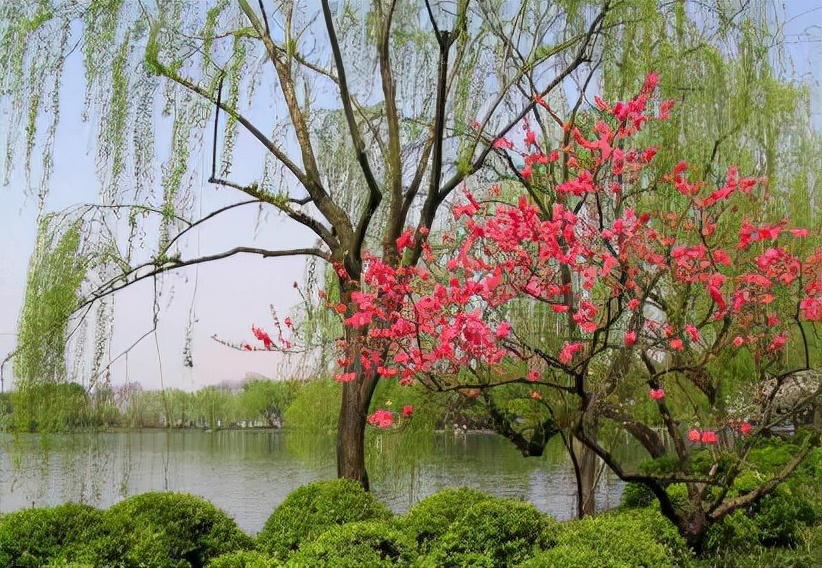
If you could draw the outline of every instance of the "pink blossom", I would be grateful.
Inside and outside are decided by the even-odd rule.
[[[538,380],[539,378],[539,374],[537,371],[533,370],[528,372],[527,376],[527,380],[533,382]]]
[[[688,437],[689,441],[694,442],[694,443],[699,442],[701,438],[701,434],[699,430],[697,429],[691,429],[688,433]]]
[[[670,340],[670,346],[674,349],[678,351],[683,351],[684,349],[684,345],[682,340],[678,338],[677,338]]]
[[[409,405],[405,405],[403,408],[401,413],[404,418],[408,418],[409,417],[413,414],[414,410],[413,406]]]
[[[495,335],[497,339],[503,339],[507,338],[510,334],[511,330],[511,324],[507,322],[502,322],[496,329]]]
[[[392,425],[394,420],[394,416],[392,412],[385,410],[378,410],[371,414],[368,418],[368,423],[379,428],[386,428]]]
[[[657,389],[651,389],[649,390],[649,394],[650,398],[656,401],[658,401],[662,400],[665,396],[665,392],[663,388],[659,388]]]
[[[255,326],[251,327],[252,332],[257,339],[263,342],[265,350],[270,350],[273,343],[269,335],[263,330]]]
[[[744,338],[740,336],[736,336],[733,341],[733,344],[737,347],[741,347],[745,342]]]
[[[625,334],[624,339],[624,343],[627,348],[635,344],[637,340],[637,335],[634,330],[630,330]]]
[[[700,441],[705,444],[717,444],[719,440],[715,432],[710,430],[707,430],[702,432]]]
[[[747,436],[751,434],[753,427],[750,422],[746,421],[744,421],[738,426],[739,431],[743,436]]]
[[[575,354],[583,349],[584,349],[584,344],[580,342],[575,342],[573,343],[566,343],[563,347],[559,355],[559,359],[563,364],[567,364],[571,362]]]
[[[782,348],[787,343],[787,338],[783,335],[777,335],[772,341],[768,347],[768,351],[776,351]]]
[[[347,373],[339,373],[335,375],[335,380],[341,383],[350,382],[356,379],[356,373],[352,372]]]

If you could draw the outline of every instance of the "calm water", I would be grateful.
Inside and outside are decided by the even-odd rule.
[[[54,505],[73,500],[104,508],[128,496],[149,491],[168,490],[191,492],[205,497],[235,518],[241,528],[256,535],[269,515],[290,491],[309,482],[335,477],[334,438],[279,431],[220,431],[216,432],[151,430],[84,434],[0,436],[0,513],[32,506]],[[416,502],[442,488],[452,486],[468,486],[483,489],[498,496],[519,497],[535,504],[539,509],[561,519],[569,518],[574,512],[575,488],[572,469],[558,438],[542,458],[522,458],[506,440],[492,435],[472,434],[458,437],[443,434],[414,437],[393,435],[376,436],[370,440],[368,460],[373,492],[397,513],[403,513]],[[598,502],[602,508],[617,505],[623,485],[609,476],[603,476]]]

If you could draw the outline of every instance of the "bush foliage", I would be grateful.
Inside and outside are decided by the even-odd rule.
[[[7,514],[0,517],[0,566],[38,567],[43,565],[80,545],[88,533],[102,526],[104,512],[90,506],[71,503],[53,507],[29,509]]]
[[[428,559],[431,566],[511,566],[518,565],[540,551],[553,545],[556,538],[558,523],[540,512],[531,504],[515,500],[495,498],[481,501],[471,506],[460,518],[453,522],[446,533],[441,538]]]
[[[240,550],[233,552],[221,555],[213,559],[207,564],[207,568],[278,568],[282,565],[280,562],[266,554],[258,551]]]
[[[271,516],[255,544],[229,517],[204,499],[191,495],[174,493],[148,493],[130,498],[104,511],[78,504],[25,510],[0,516],[0,566],[89,566],[183,568],[259,568],[304,567],[364,568],[387,566],[443,567],[618,568],[665,568],[699,566],[716,568],[792,566],[797,568],[822,566],[822,527],[819,510],[819,456],[815,456],[796,476],[770,497],[761,501],[752,515],[740,510],[712,530],[710,549],[696,561],[674,526],[654,507],[626,508],[577,521],[558,523],[525,502],[496,498],[474,489],[446,489],[419,502],[405,517],[395,519],[388,509],[350,480],[338,480],[314,483],[293,491]],[[745,491],[745,476],[740,476],[738,491]]]
[[[416,540],[421,549],[427,549],[443,535],[447,532],[452,523],[461,519],[474,504],[494,498],[488,494],[471,488],[446,488],[420,501],[411,510],[402,520],[403,529]]]
[[[384,520],[371,520],[332,526],[315,540],[305,541],[289,559],[287,566],[291,567],[364,568],[374,568],[396,566],[413,566],[418,557],[413,539]]]
[[[332,526],[356,521],[389,519],[393,516],[390,510],[383,504],[378,502],[357,483],[346,479],[338,479],[309,484],[293,491],[271,515],[257,538],[257,545],[260,550],[278,558],[285,559],[300,547],[304,541],[313,540]]]
[[[187,494],[167,492],[157,492],[138,495],[125,500],[107,510],[97,531],[85,533],[83,545],[57,557],[64,561],[76,561],[97,566],[149,566],[161,568],[184,568],[205,566],[209,560],[222,554],[253,547],[253,540],[239,529],[234,521],[222,511],[203,498]]]
[[[649,568],[671,568],[682,565],[690,556],[687,547],[674,526],[657,511],[646,509],[613,514],[604,514],[560,525],[556,546],[536,556],[524,565],[531,568],[632,568],[638,566]]]

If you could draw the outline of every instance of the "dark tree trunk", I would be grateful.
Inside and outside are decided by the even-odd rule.
[[[371,396],[365,401],[361,395],[361,380],[355,380],[342,385],[342,393],[341,406],[337,436],[337,469],[338,477],[351,479],[361,484],[366,491],[370,489],[368,477],[365,465],[365,431],[367,414]]]
[[[566,444],[573,465],[577,490],[576,508],[577,512],[577,518],[583,518],[587,516],[593,516],[596,512],[596,501],[595,494],[597,461],[595,452],[582,443],[578,438],[571,436]]]
[[[374,371],[365,370],[361,362],[361,352],[367,328],[356,329],[346,325],[345,334],[348,364],[344,372],[356,374],[356,379],[342,383],[341,405],[337,433],[337,477],[350,479],[360,483],[367,492],[370,488],[369,481],[365,465],[365,435],[367,423],[367,416],[378,379]],[[346,282],[341,282],[341,301],[346,305],[351,306],[351,292],[353,288]]]
[[[579,511],[582,517],[591,516],[596,515],[596,497],[595,493],[596,489],[597,469],[597,456],[591,449],[583,444],[580,444],[581,448],[580,453],[580,473],[579,488],[580,492],[579,497],[580,501],[579,506]]]
[[[707,517],[700,507],[689,515],[683,518],[681,522],[684,526],[680,526],[680,533],[685,539],[688,546],[693,550],[696,555],[700,555],[703,551],[707,531],[710,526],[710,523]]]

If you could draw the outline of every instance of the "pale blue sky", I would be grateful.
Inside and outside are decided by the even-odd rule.
[[[160,350],[151,336],[130,353],[127,368],[123,359],[111,367],[114,382],[137,381],[153,389],[162,385],[190,390],[225,380],[237,380],[251,370],[271,377],[289,373],[275,353],[250,353],[233,350],[210,340],[212,334],[234,341],[249,340],[251,323],[270,328],[269,303],[284,315],[298,299],[292,283],[303,283],[305,259],[270,259],[240,256],[166,276],[157,338]],[[8,187],[0,187],[0,361],[15,345],[16,324],[22,302],[28,259],[34,244],[37,210],[36,192],[27,191],[23,168],[17,168]],[[67,65],[62,101],[62,121],[58,130],[55,149],[55,166],[47,208],[53,211],[72,204],[97,200],[98,184],[94,169],[94,126],[80,120],[83,92],[81,58],[74,56]],[[786,22],[785,37],[797,65],[797,71],[811,84],[815,108],[815,126],[822,130],[822,0],[776,0],[774,4],[781,20]],[[308,244],[304,235],[293,234],[294,226],[272,215],[263,221],[262,237],[255,239],[257,212],[254,206],[237,210],[205,226],[189,243],[192,253],[206,254],[238,245],[279,247]],[[116,329],[110,352],[113,357],[151,328],[152,284],[148,280],[116,295]],[[201,186],[204,212],[237,199],[237,192],[229,189],[218,190],[203,179]],[[193,297],[197,321],[193,336],[194,368],[183,367],[184,331]],[[259,175],[260,164],[254,160],[234,166],[239,179],[251,180]],[[240,138],[237,155],[243,155],[250,140]],[[256,148],[247,148],[251,155],[257,155]]]

